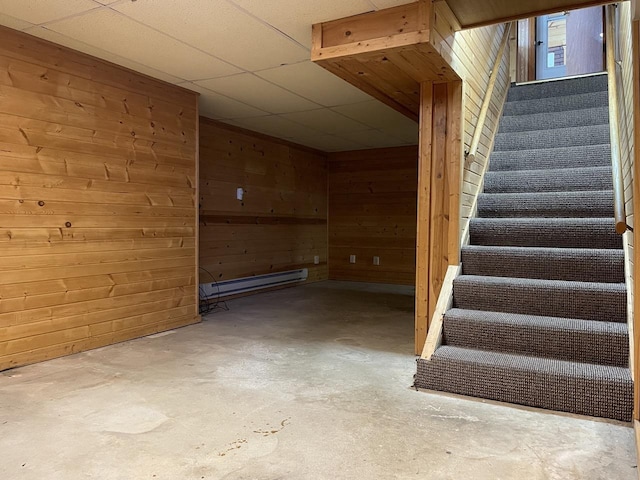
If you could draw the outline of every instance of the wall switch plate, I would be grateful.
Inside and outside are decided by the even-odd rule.
[[[317,265],[320,263],[320,259],[318,255],[314,256],[314,264]]]
[[[239,187],[236,191],[236,196],[237,200],[243,200],[244,190],[243,188]]]
[[[351,264],[355,264],[356,262],[356,255],[350,255],[350,257],[349,261]]]
[[[380,257],[378,256],[374,256],[373,259],[373,265],[378,266],[380,265]]]

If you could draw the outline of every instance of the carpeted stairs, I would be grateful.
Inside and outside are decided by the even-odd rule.
[[[606,75],[511,87],[484,182],[484,192],[478,198],[478,216],[470,222],[470,244],[462,249],[462,274],[454,281],[454,306],[444,316],[443,343],[429,360],[419,359],[415,383],[417,387],[549,409],[627,421],[631,420],[633,388],[629,367],[629,346],[622,237],[614,231],[612,184]]]

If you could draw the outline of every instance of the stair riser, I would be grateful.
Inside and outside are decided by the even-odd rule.
[[[567,129],[543,130],[529,132],[501,133],[496,135],[494,150],[500,151],[534,150],[537,148],[553,148],[605,144],[609,143],[609,125],[597,125],[595,126],[578,127]]]
[[[449,361],[443,362],[436,359],[428,361],[419,358],[415,383],[415,387],[489,399],[504,402],[598,417],[611,418],[622,421],[630,421],[633,408],[633,384],[631,380],[623,383],[605,379],[588,381],[580,378],[555,375],[553,373],[524,371],[514,368],[479,365],[460,361]]]
[[[629,360],[628,335],[622,333],[578,331],[558,328],[545,328],[537,326],[508,325],[469,319],[452,318],[445,316],[444,323],[444,335],[445,343],[452,346],[523,355],[545,357],[577,362],[626,367]]]
[[[524,116],[523,115],[503,117],[500,122],[499,133],[512,133],[542,130],[589,126],[601,125],[608,124],[609,118],[608,107],[595,108],[569,111],[565,112],[557,112],[549,114],[536,114]]]
[[[542,222],[534,221],[528,222],[515,219],[471,219],[470,224],[470,242],[474,245],[531,247],[572,248],[615,249],[622,249],[622,237],[615,232],[613,222],[607,223],[595,223],[587,222],[583,223],[563,222]]]
[[[558,253],[541,255],[525,252],[501,251],[500,247],[488,248],[493,251],[478,251],[471,248],[463,248],[461,255],[464,275],[469,275],[499,277],[524,278],[571,281],[610,283],[621,283],[625,282],[624,269],[624,253],[620,250],[591,251],[574,256],[566,255],[561,248]]]
[[[499,171],[536,170],[574,168],[602,167],[611,166],[610,144],[594,145],[568,147],[564,147],[556,149],[542,149],[501,152],[494,151],[490,158],[490,171]]]
[[[504,116],[523,115],[575,110],[590,108],[608,107],[608,94],[605,90],[600,92],[588,93],[569,96],[536,99],[532,100],[516,101],[510,101],[505,104],[503,114]]]
[[[478,216],[484,218],[509,218],[524,217],[531,218],[538,217],[573,218],[609,217],[613,215],[613,192],[602,191],[604,192],[576,192],[563,195],[527,194],[481,194],[478,198]]]
[[[512,284],[480,282],[460,276],[454,283],[454,307],[462,309],[501,312],[530,315],[545,316],[626,323],[626,291],[619,289],[606,290],[594,287],[590,284],[555,285],[551,286],[532,284]],[[595,284],[600,286],[617,284]]]
[[[598,75],[596,76],[579,78],[577,79],[567,79],[556,81],[526,85],[512,86],[509,90],[507,102],[527,100],[534,100],[543,98],[569,96],[574,95],[602,91],[606,92],[608,87],[607,75]]]

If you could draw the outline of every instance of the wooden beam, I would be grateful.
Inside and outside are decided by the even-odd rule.
[[[448,253],[447,257],[449,265],[457,265],[460,260],[461,234],[460,230],[461,210],[462,168],[464,155],[463,136],[464,121],[463,116],[463,81],[451,82],[447,85],[447,160],[446,158],[448,171],[447,180],[449,188],[448,233]]]
[[[461,168],[463,159],[462,142],[462,81],[436,84],[427,81],[421,85],[421,106],[419,163],[416,286],[416,354],[422,352],[434,313],[449,266],[459,264],[460,248],[460,210]]]
[[[431,162],[433,126],[433,82],[423,82],[421,86],[421,100],[419,130],[420,139],[418,167],[418,203],[417,226],[416,255],[416,295],[415,318],[415,354],[420,353],[426,340],[429,320],[429,274],[431,210]]]
[[[453,68],[440,54],[434,38],[449,38],[459,27],[458,21],[442,0],[434,6],[431,0],[420,0],[413,3],[314,25],[312,29],[312,43],[311,58],[314,62],[406,116],[417,121],[419,114],[419,94],[420,84],[427,81],[444,82],[460,79]]]

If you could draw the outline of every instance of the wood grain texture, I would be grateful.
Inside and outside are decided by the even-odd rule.
[[[197,170],[197,95],[103,61],[0,26],[0,260],[0,370],[94,348],[199,321],[196,290],[197,260],[197,211],[196,206]]]
[[[324,153],[201,117],[200,122],[200,264],[215,280],[226,280],[302,268],[309,268],[309,282],[328,279],[327,218],[327,161]],[[243,200],[238,200],[236,194],[239,187],[244,191]],[[319,256],[320,264],[314,264],[314,256]]]
[[[400,6],[318,24],[314,30],[311,60],[417,122],[420,108],[420,83],[427,81],[447,82],[459,79],[454,69],[437,52],[433,41],[436,30],[446,37],[460,28],[456,19],[443,1],[436,8],[430,1],[421,0]]]
[[[417,147],[386,148],[329,154],[329,279],[409,285],[414,285],[415,279],[417,170],[418,160]],[[373,265],[373,256],[379,256],[380,266]],[[349,255],[356,255],[356,264],[349,263]]]
[[[501,23],[514,20],[529,18],[560,11],[573,10],[598,5],[603,5],[612,2],[608,0],[529,0],[525,2],[515,2],[511,0],[484,0],[480,9],[476,0],[446,0],[451,9],[459,20],[463,28],[469,28]]]

